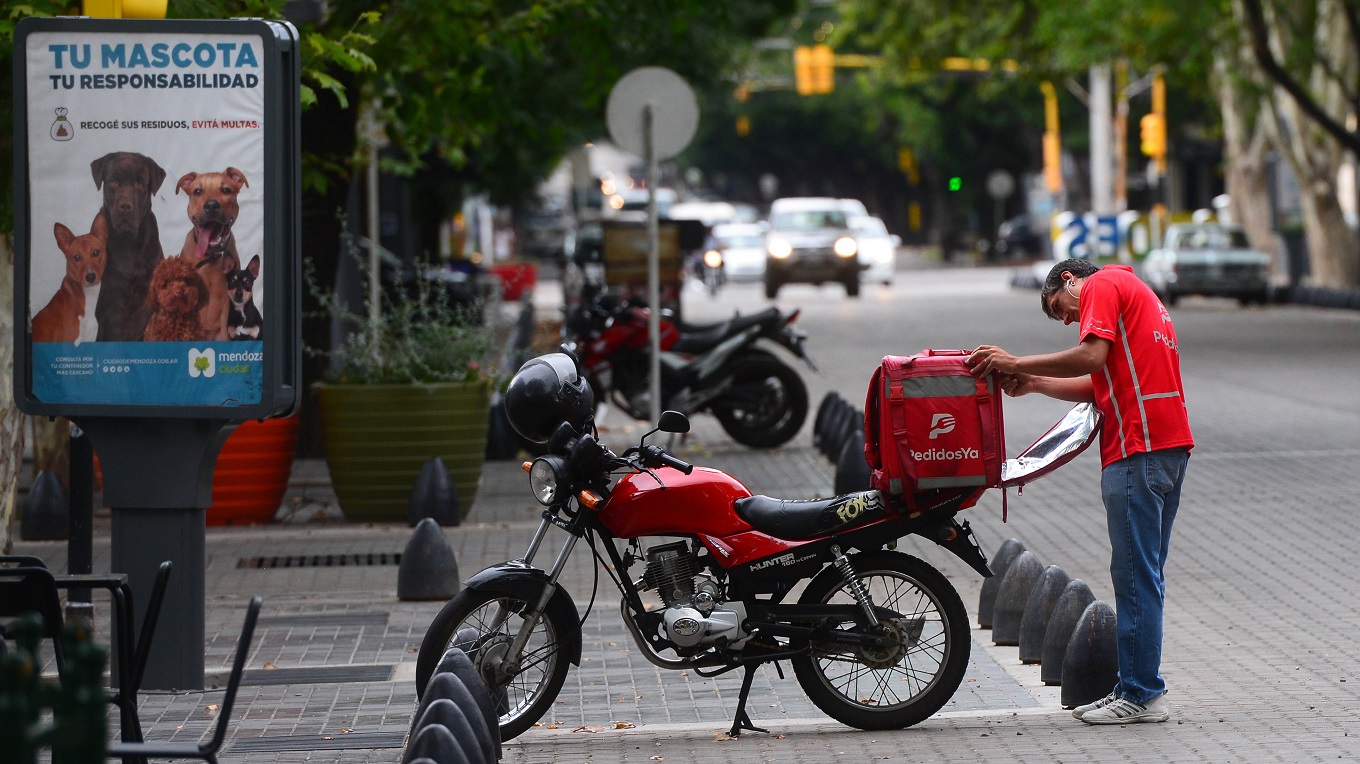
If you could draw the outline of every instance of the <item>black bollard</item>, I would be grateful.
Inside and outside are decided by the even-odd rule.
[[[518,456],[520,451],[518,437],[513,430],[505,413],[502,401],[498,398],[491,404],[488,414],[488,427],[485,457],[486,461],[514,461]]]
[[[403,551],[398,574],[398,599],[404,601],[446,600],[453,597],[460,588],[458,570],[453,551],[437,522],[430,517],[420,521]]]
[[[436,698],[430,702],[421,704],[423,709],[414,723],[411,734],[412,739],[418,737],[425,728],[431,726],[441,726],[449,731],[470,764],[487,764],[486,752],[479,742],[468,714],[455,700],[448,698]]]
[[[407,525],[413,527],[426,518],[433,518],[440,526],[457,526],[460,522],[460,505],[456,488],[446,467],[441,458],[433,457],[424,464],[414,485],[408,505]]]
[[[1005,646],[1018,646],[1021,619],[1030,595],[1044,569],[1042,564],[1032,552],[1025,551],[1018,556],[1008,569],[999,588],[994,606],[992,634],[994,644]]]
[[[1059,597],[1048,623],[1043,640],[1041,660],[1041,679],[1045,685],[1060,685],[1062,681],[1062,666],[1067,646],[1083,611],[1096,599],[1088,586],[1082,579],[1073,579],[1068,583]]]
[[[1092,602],[1083,612],[1070,638],[1063,658],[1061,704],[1066,709],[1093,702],[1109,694],[1118,682],[1118,669],[1116,635],[1116,614],[1108,604],[1098,600]]]
[[[868,490],[872,487],[871,482],[872,473],[864,455],[864,434],[862,429],[857,429],[845,440],[836,465],[834,481],[834,491],[837,495]]]
[[[403,761],[409,763],[422,758],[428,758],[439,764],[472,764],[458,740],[449,729],[440,725],[432,724],[421,729],[411,736]]]
[[[823,438],[825,438],[829,424],[837,402],[841,398],[837,392],[833,391],[827,393],[822,400],[815,415],[813,429],[813,445],[820,449]]]
[[[458,677],[471,696],[480,713],[481,724],[473,723],[474,728],[485,747],[484,752],[489,761],[499,760],[501,753],[501,746],[498,705],[484,679],[478,672],[469,655],[459,647],[450,647],[444,654],[435,669],[435,675],[442,673],[451,673]],[[459,643],[463,629],[455,635],[454,644]],[[500,692],[504,695],[504,687]],[[468,713],[470,720],[473,715]]]
[[[20,539],[25,540],[66,540],[69,535],[69,501],[65,490],[56,474],[49,470],[42,470],[36,476],[24,503],[20,525]]]
[[[856,413],[849,403],[842,400],[838,402],[832,416],[826,436],[823,440],[821,451],[828,460],[833,460],[837,458],[845,440],[856,425]],[[858,422],[862,424],[862,417],[858,417]]]
[[[1041,662],[1043,653],[1043,644],[1048,624],[1058,601],[1070,580],[1070,576],[1058,565],[1050,565],[1044,570],[1029,597],[1022,616],[1018,644],[1018,653],[1020,661],[1024,664],[1036,664]]]
[[[1012,538],[1002,544],[990,566],[994,576],[984,579],[979,599],[978,614],[978,625],[982,628],[991,628],[993,624],[994,604],[1002,579],[1012,563],[1026,549],[1018,539]]]

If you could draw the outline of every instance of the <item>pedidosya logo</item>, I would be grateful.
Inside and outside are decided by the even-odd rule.
[[[975,448],[965,448],[951,449],[939,448],[922,451],[911,451],[912,458],[918,461],[952,461],[975,460],[980,458],[980,451]]]
[[[932,417],[928,439],[935,439],[939,436],[954,431],[956,424],[956,420],[952,415],[945,413],[936,413]]]
[[[188,361],[189,375],[193,378],[203,377],[210,378],[216,375],[216,353],[211,347],[201,351],[196,348],[190,348],[188,352]]]

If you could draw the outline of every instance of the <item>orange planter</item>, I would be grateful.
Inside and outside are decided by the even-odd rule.
[[[299,420],[295,417],[242,422],[227,440],[218,456],[213,481],[212,504],[207,511],[206,520],[208,525],[230,525],[267,523],[273,519],[280,507],[292,469]]]

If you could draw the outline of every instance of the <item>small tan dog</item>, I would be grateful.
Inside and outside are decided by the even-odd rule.
[[[230,304],[225,274],[238,270],[240,265],[232,229],[239,213],[238,194],[248,183],[242,171],[230,166],[224,172],[188,173],[180,178],[176,187],[176,195],[182,190],[188,197],[188,215],[193,227],[186,237],[180,256],[195,264],[207,287],[208,301],[199,313],[206,340],[227,340]]]
[[[78,236],[61,223],[55,223],[54,232],[57,243],[66,260],[66,272],[59,289],[47,305],[34,316],[32,323],[33,342],[69,342],[77,344],[96,340],[98,328],[95,310],[107,261],[106,243],[108,232],[107,220],[101,211],[94,219],[90,233]]]

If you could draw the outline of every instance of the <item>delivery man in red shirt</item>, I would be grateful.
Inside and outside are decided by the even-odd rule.
[[[1068,259],[1053,266],[1041,290],[1042,309],[1051,318],[1079,326],[1077,346],[1060,352],[1017,357],[996,346],[982,345],[968,359],[975,376],[998,372],[1002,389],[1013,397],[1035,392],[1065,401],[1093,402],[1104,416],[1101,434],[1102,490],[1112,548],[1111,571],[1115,591],[1119,678],[1108,697],[1074,709],[1074,717],[1092,725],[1166,721],[1170,716],[1160,669],[1165,595],[1165,561],[1193,439],[1189,425],[1179,362],[1179,347],[1171,318],[1159,299],[1127,266],[1115,265],[1099,268],[1084,260]]]

